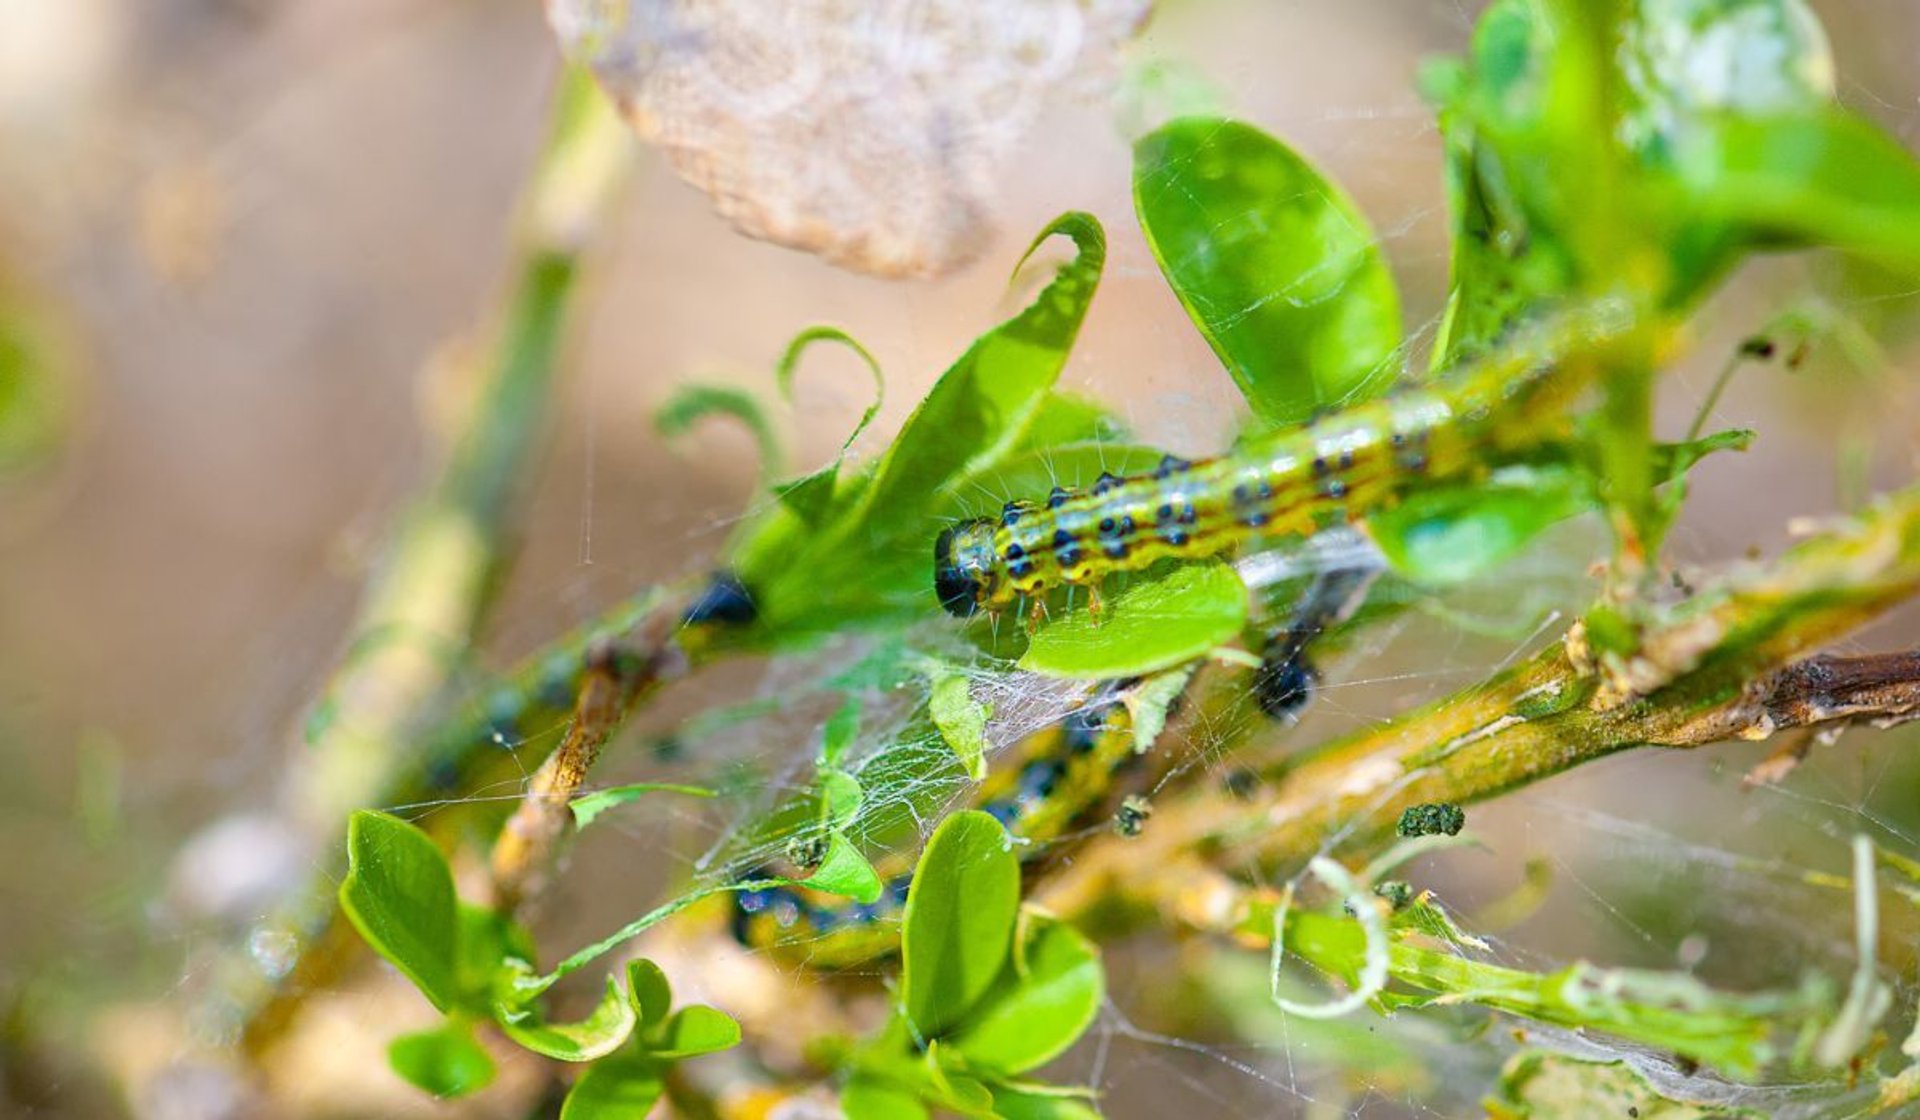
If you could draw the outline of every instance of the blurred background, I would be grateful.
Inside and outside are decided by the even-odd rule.
[[[456,356],[476,343],[502,296],[515,198],[538,147],[560,61],[537,6],[526,1],[0,0],[0,412],[16,417],[0,430],[0,1080],[0,1116],[101,1116],[123,1107],[99,1070],[121,1005],[157,999],[188,980],[201,919],[225,898],[217,861],[180,859],[181,845],[214,822],[268,803],[300,738],[293,731],[341,649],[370,562],[429,458]],[[772,392],[771,366],[790,336],[816,321],[842,325],[873,350],[888,374],[887,408],[857,449],[874,452],[945,364],[1017,301],[1006,279],[1030,235],[1066,208],[1094,211],[1113,242],[1107,276],[1063,381],[1115,405],[1147,440],[1190,455],[1222,448],[1240,415],[1232,386],[1163,283],[1132,221],[1126,100],[1063,96],[1049,103],[1007,167],[990,215],[998,234],[970,267],[936,282],[871,279],[737,234],[656,155],[642,151],[606,242],[596,246],[549,448],[529,477],[517,558],[487,644],[498,667],[651,582],[703,570],[754,486],[752,440],[720,423],[669,446],[653,432],[653,411],[688,378]],[[1780,895],[1777,871],[1845,867],[1845,836],[1860,827],[1912,855],[1920,825],[1911,732],[1850,735],[1773,790],[1742,791],[1740,776],[1766,748],[1620,756],[1477,812],[1495,847],[1445,860],[1443,894],[1467,909],[1511,891],[1529,859],[1553,870],[1548,903],[1503,938],[1520,959],[1696,967],[1716,983],[1789,983],[1809,961],[1844,974],[1849,914],[1838,900]],[[1413,331],[1429,332],[1445,294],[1446,225],[1437,136],[1412,81],[1421,58],[1463,47],[1476,6],[1441,0],[1168,3],[1130,50],[1123,94],[1149,70],[1295,144],[1352,193],[1386,243]],[[1668,383],[1668,426],[1678,431],[1737,342],[1790,308],[1867,326],[1886,349],[1816,345],[1798,373],[1757,368],[1734,383],[1714,422],[1760,430],[1755,450],[1704,465],[1673,557],[1695,573],[1784,542],[1789,520],[1831,512],[1915,473],[1914,296],[1836,262],[1793,260],[1753,268],[1710,308],[1696,352]],[[1541,638],[1538,614],[1517,621],[1510,600],[1429,612],[1349,664],[1298,735],[1307,743],[1465,684]],[[1111,1094],[1151,1081],[1161,1100],[1212,1100],[1225,1116],[1311,1109],[1294,1088],[1240,1068],[1273,1069],[1287,1054],[1183,1047],[1119,1025],[1152,1018],[1154,996],[1120,965],[1100,1069]],[[1842,100],[1920,147],[1920,9],[1902,0],[1815,4],[1832,38]],[[826,460],[867,403],[867,378],[851,360],[822,351],[800,381],[791,432],[802,465]],[[1576,604],[1587,559],[1567,542],[1534,570],[1555,572]],[[1912,927],[1893,920],[1883,958],[1912,972]],[[1882,649],[1913,633],[1896,625],[1859,642]]]

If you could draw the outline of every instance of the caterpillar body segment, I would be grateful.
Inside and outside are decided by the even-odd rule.
[[[975,805],[1001,821],[1013,836],[1029,842],[1020,852],[1030,856],[1089,820],[1108,801],[1115,781],[1140,759],[1125,698],[1133,679],[1102,683],[1080,707],[1021,741],[1009,766],[996,767],[976,792]],[[890,877],[879,901],[864,905],[802,887],[778,886],[739,892],[732,897],[731,927],[735,939],[751,948],[781,951],[817,968],[847,968],[893,952],[911,877],[903,872]]]
[[[1263,540],[1307,535],[1330,524],[1359,519],[1419,485],[1463,476],[1560,434],[1567,407],[1592,375],[1593,360],[1567,358],[1569,338],[1592,343],[1618,332],[1619,311],[1598,305],[1584,314],[1566,316],[1543,329],[1525,333],[1514,345],[1429,386],[1410,386],[1290,430],[1258,437],[1217,458],[1188,463],[1170,456],[1151,472],[1122,477],[1104,475],[1084,492],[1056,488],[1044,502],[1009,501],[1000,517],[959,522],[946,528],[934,542],[934,591],[944,609],[963,619],[981,610],[996,612],[1064,585],[1094,584],[1108,574],[1142,570],[1163,559],[1197,559],[1234,551]]]

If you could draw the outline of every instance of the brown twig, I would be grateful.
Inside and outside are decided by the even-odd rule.
[[[656,610],[631,644],[608,639],[597,642],[585,654],[586,671],[577,695],[573,717],[561,743],[536,771],[518,808],[497,837],[489,861],[494,908],[509,916],[543,884],[573,823],[569,803],[582,785],[608,739],[621,727],[641,697],[684,671],[688,660],[672,636],[678,613]]]

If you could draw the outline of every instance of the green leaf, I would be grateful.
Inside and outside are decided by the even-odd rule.
[[[1082,934],[1064,922],[1030,914],[1021,950],[955,1033],[951,1044],[966,1057],[972,1068],[1010,1077],[1045,1064],[1071,1046],[1094,1020],[1104,994],[1103,974],[1097,950]]]
[[[832,326],[817,325],[801,332],[792,339],[776,366],[775,376],[782,395],[791,402],[793,377],[801,356],[814,342],[827,341],[840,343],[855,353],[864,363],[871,374],[874,386],[874,399],[841,446],[845,451],[873,420],[884,400],[884,378],[877,359],[860,343],[845,331]]]
[[[597,1062],[585,1070],[574,1083],[561,1108],[559,1120],[634,1120],[647,1116],[664,1090],[663,1069],[658,1063],[645,1059],[622,1057]]]
[[[1124,439],[1126,432],[1125,425],[1110,413],[1105,405],[1073,393],[1053,391],[1044,398],[1016,445],[1016,450],[1025,451],[1079,443],[1112,442]]]
[[[1058,1091],[1038,1091],[1043,1087],[997,1084],[992,1086],[994,1111],[1003,1120],[1100,1120],[1101,1113],[1088,1102],[1086,1090]]]
[[[1142,753],[1150,749],[1164,729],[1172,707],[1184,694],[1194,675],[1195,666],[1189,665],[1151,675],[1129,690],[1127,704],[1133,728],[1135,754]]]
[[[645,958],[638,958],[629,962],[627,970],[629,998],[635,1008],[637,1024],[642,1027],[650,1027],[665,1020],[671,1007],[672,997],[671,984],[664,972],[655,962]]]
[[[973,698],[968,677],[958,673],[936,677],[932,686],[929,701],[929,715],[948,745],[960,760],[969,778],[977,782],[986,777],[985,740],[984,735],[990,709]]]
[[[445,858],[424,831],[387,814],[362,809],[350,818],[348,841],[349,872],[338,893],[342,909],[371,947],[412,981],[437,1008],[445,1012],[459,1004],[461,994],[456,975],[459,945],[455,889]]]
[[[1230,564],[1216,561],[1176,566],[1165,573],[1134,581],[1104,603],[1097,617],[1084,607],[1035,627],[1019,668],[1051,676],[1084,679],[1129,677],[1153,673],[1194,659],[1237,637],[1246,622],[1248,606],[1247,590]]]
[[[1396,290],[1374,234],[1352,201],[1289,147],[1247,123],[1201,116],[1173,121],[1138,141],[1134,153],[1134,197],[1139,220],[1162,272],[1261,420],[1275,428],[1297,425],[1324,408],[1377,394],[1394,381],[1401,328]]]
[[[884,526],[900,519],[918,524],[911,514],[925,504],[926,496],[968,469],[996,460],[1013,447],[1048,397],[1077,334],[1105,263],[1105,234],[1093,216],[1075,212],[1058,217],[1033,241],[1029,254],[1054,235],[1067,234],[1079,250],[1022,313],[981,336],[941,378],[908,419],[876,473],[863,520]]]
[[[838,487],[837,480],[846,452],[877,414],[884,398],[884,380],[877,360],[854,338],[838,328],[827,326],[816,326],[803,331],[792,340],[776,366],[776,379],[783,396],[791,401],[793,375],[801,355],[813,342],[836,341],[851,349],[864,361],[872,375],[875,388],[874,399],[841,445],[840,452],[831,462],[809,474],[773,486],[775,495],[809,525],[819,524],[830,512],[835,496],[846,492]]]
[[[634,801],[650,792],[668,792],[706,798],[717,796],[713,790],[698,786],[662,783],[637,783],[595,791],[575,798],[570,804],[576,828],[584,828],[608,809]]]
[[[537,955],[531,936],[525,928],[505,918],[493,909],[461,902],[458,906],[456,977],[463,1001],[475,1014],[484,1015],[489,1011],[489,998],[507,967],[507,960],[530,961]]]
[[[830,833],[826,854],[815,871],[802,882],[808,887],[846,897],[864,905],[871,905],[879,899],[884,890],[884,883],[869,862],[840,830]]]
[[[960,1069],[940,1041],[936,1039],[928,1042],[919,1063],[933,1091],[925,1096],[932,1103],[963,1115],[991,1117],[992,1093],[983,1082]]]
[[[601,1001],[586,1018],[572,1023],[546,1023],[527,1013],[497,1016],[496,1021],[506,1035],[525,1048],[552,1059],[570,1062],[587,1062],[609,1055],[624,1042],[633,1030],[637,1017],[635,1008],[615,979],[610,977]]]
[[[847,1120],[928,1120],[931,1113],[915,1094],[902,1087],[876,1077],[855,1075],[841,1092],[840,1107]]]
[[[1870,124],[1844,111],[1836,110],[1764,117],[1724,116],[1710,118],[1691,131],[1676,155],[1677,172],[1702,220],[1736,227],[1750,240],[1787,246],[1828,245],[1876,260],[1910,274],[1920,270],[1920,166],[1905,148]]]
[[[395,1072],[412,1085],[439,1098],[454,1098],[476,1091],[491,1083],[496,1073],[495,1063],[474,1036],[471,1023],[463,1020],[450,1020],[438,1028],[399,1036],[388,1047],[388,1061]]]
[[[1507,466],[1472,486],[1451,486],[1415,494],[1398,507],[1370,516],[1366,530],[1394,569],[1411,580],[1432,586],[1466,581],[1514,555],[1547,527],[1593,507],[1592,487],[1586,475],[1568,463]]]
[[[738,1044],[741,1039],[741,1028],[737,1021],[719,1010],[703,1005],[691,1005],[676,1012],[647,1049],[654,1057],[664,1059],[681,1059],[726,1050]]]
[[[697,421],[712,415],[730,416],[741,422],[754,438],[760,454],[760,475],[764,481],[781,471],[784,458],[778,439],[760,401],[750,393],[730,386],[704,385],[681,386],[655,413],[655,426],[659,434],[670,439],[685,435]]]
[[[1479,16],[1466,61],[1431,65],[1422,73],[1422,86],[1438,106],[1451,215],[1452,251],[1449,298],[1432,354],[1432,369],[1445,369],[1494,345],[1514,324],[1574,289],[1579,271],[1571,248],[1556,234],[1566,217],[1560,176],[1577,162],[1583,166],[1597,159],[1603,144],[1562,145],[1560,132],[1549,119],[1552,109],[1562,116],[1586,110],[1594,87],[1578,53],[1554,51],[1555,32],[1533,0],[1496,0]],[[1572,146],[1573,161],[1547,162],[1563,146]]]
[[[913,874],[903,918],[900,1007],[921,1038],[934,1038],[961,1019],[995,980],[1005,960],[1019,902],[1019,869],[1004,829],[992,816],[973,810],[953,814],[935,830]]]

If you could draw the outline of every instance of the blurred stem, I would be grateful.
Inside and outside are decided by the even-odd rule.
[[[1759,740],[1783,728],[1911,718],[1920,701],[1920,659],[1911,654],[1855,659],[1801,658],[1881,615],[1920,590],[1920,486],[1888,496],[1861,516],[1791,549],[1770,566],[1746,573],[1662,614],[1637,654],[1613,675],[1596,672],[1579,625],[1562,641],[1507,672],[1400,718],[1267,769],[1265,788],[1247,803],[1223,806],[1217,797],[1193,796],[1162,806],[1140,838],[1091,850],[1044,890],[1039,901],[1061,914],[1085,913],[1114,899],[1160,904],[1183,896],[1194,857],[1218,867],[1277,872],[1342,843],[1366,843],[1387,835],[1408,805],[1481,801],[1624,749],[1644,745],[1691,747],[1736,738]]]
[[[347,813],[371,803],[391,782],[391,774],[417,757],[408,735],[463,661],[491,600],[516,496],[544,432],[581,260],[630,164],[629,139],[617,116],[583,70],[568,69],[557,92],[550,136],[523,201],[512,286],[469,409],[440,470],[404,515],[390,549],[371,581],[348,654],[327,687],[317,728],[288,782],[284,803],[311,835],[333,842]]]
[[[446,692],[491,604],[520,487],[543,437],[584,253],[595,242],[631,161],[631,137],[584,70],[569,68],[560,79],[545,145],[522,197],[509,295],[498,314],[499,328],[479,367],[479,382],[444,461],[400,519],[393,540],[369,585],[348,649],[309,722],[308,742],[291,766],[281,797],[282,808],[315,850],[337,851],[348,812],[378,802],[423,755],[420,722]],[[298,994],[330,974],[341,937],[321,936],[333,914],[333,876],[327,872],[296,889],[260,928],[295,938],[298,955],[291,981],[277,989],[242,958],[221,970],[223,1013],[255,1048],[277,1033]],[[336,864],[332,857],[318,861],[330,873]]]

